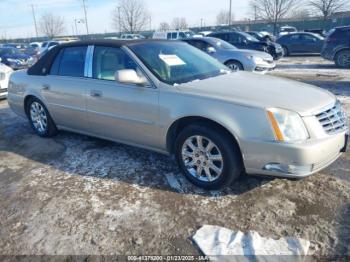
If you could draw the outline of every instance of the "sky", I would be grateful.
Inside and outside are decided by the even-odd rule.
[[[82,7],[82,0],[0,0],[0,38],[4,37],[8,38],[29,37],[35,37],[35,32],[31,4],[35,5],[34,6],[37,21],[39,21],[42,14],[49,13],[53,13],[64,18],[65,22],[65,35],[73,34],[74,26],[74,19],[82,19],[84,15]],[[157,29],[160,23],[165,21],[170,23],[174,17],[185,17],[190,26],[199,26],[202,18],[205,25],[214,25],[216,21],[216,17],[220,10],[229,10],[229,0],[143,0],[152,16],[152,29]],[[88,20],[91,33],[97,33],[114,32],[112,21],[112,12],[118,4],[118,0],[86,0],[87,4]],[[248,16],[248,0],[232,0],[232,9],[236,19],[242,19]],[[86,33],[84,24],[78,24],[78,34]]]

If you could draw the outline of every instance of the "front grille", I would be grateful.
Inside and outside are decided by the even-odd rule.
[[[342,109],[340,103],[338,102],[335,106],[323,112],[316,115],[317,118],[327,134],[334,134],[342,131],[347,129],[347,118],[345,113]]]
[[[8,89],[6,88],[4,89],[0,89],[0,93],[4,93],[8,91]]]

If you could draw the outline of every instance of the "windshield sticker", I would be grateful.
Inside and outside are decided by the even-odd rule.
[[[176,55],[165,55],[161,54],[160,53],[159,58],[162,60],[169,66],[173,66],[186,65],[186,63],[180,58]]]

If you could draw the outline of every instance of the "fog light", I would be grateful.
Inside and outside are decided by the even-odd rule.
[[[287,174],[303,174],[312,172],[313,168],[313,165],[299,166],[295,165],[291,165],[275,163],[268,163],[270,164],[265,165],[263,169],[269,171]]]

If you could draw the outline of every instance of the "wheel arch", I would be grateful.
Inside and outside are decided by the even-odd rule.
[[[236,59],[229,59],[223,63],[226,65],[230,62],[236,62],[240,64],[242,66],[243,70],[246,70],[243,64],[243,63]]]
[[[168,129],[166,137],[166,143],[167,151],[171,154],[173,154],[175,149],[175,142],[176,138],[185,127],[195,124],[211,126],[217,130],[219,130],[228,136],[237,147],[240,153],[242,163],[244,166],[243,156],[243,152],[240,145],[237,135],[233,133],[227,128],[223,125],[217,122],[205,117],[199,116],[187,116],[178,119],[172,123]]]

